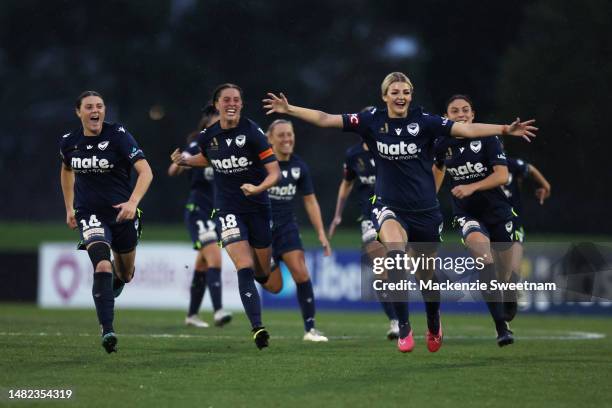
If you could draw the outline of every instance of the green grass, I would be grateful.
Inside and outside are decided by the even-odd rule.
[[[501,349],[496,346],[489,318],[483,315],[444,315],[445,338],[444,347],[436,354],[427,352],[422,335],[425,323],[421,312],[412,317],[417,339],[416,349],[410,354],[400,354],[384,336],[386,325],[382,313],[341,313],[319,312],[318,327],[332,337],[328,344],[305,344],[301,339],[302,329],[298,311],[264,312],[264,318],[272,336],[270,348],[259,352],[251,341],[246,320],[240,313],[227,328],[192,329],[182,326],[183,313],[176,311],[151,311],[117,310],[116,329],[120,336],[119,353],[107,355],[100,346],[94,310],[41,310],[31,306],[1,305],[0,322],[0,405],[7,402],[8,389],[73,389],[74,395],[68,406],[154,407],[185,406],[209,407],[250,406],[331,407],[426,406],[565,407],[608,406],[612,396],[609,380],[612,364],[612,326],[608,318],[519,316],[513,327],[518,338],[517,344]],[[542,336],[564,337],[575,331],[604,333],[606,337],[592,340],[541,339]],[[61,402],[39,401],[39,406],[55,406]]]
[[[63,224],[59,223],[39,222],[32,223],[24,222],[0,222],[0,250],[9,251],[36,251],[41,242],[64,241],[71,241],[76,243],[78,239],[78,233],[70,230]],[[170,241],[189,242],[188,234],[183,224],[161,224],[149,223],[145,221],[142,242],[157,241]],[[612,236],[599,235],[539,234],[528,234],[529,242],[549,242],[553,241],[560,242],[584,241],[597,242],[612,242]],[[360,242],[360,233],[358,227],[339,229],[331,242],[332,248],[359,248]],[[315,233],[311,228],[301,228],[302,236],[305,247],[318,247],[319,243]],[[460,242],[457,232],[451,229],[446,229],[444,233],[444,242]]]

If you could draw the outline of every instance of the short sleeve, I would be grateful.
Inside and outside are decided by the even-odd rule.
[[[443,144],[440,145],[437,145],[435,150],[434,157],[434,163],[438,169],[442,169],[445,165],[445,162],[446,150],[451,148],[447,147]]]
[[[301,175],[298,181],[297,186],[302,195],[308,195],[314,193],[314,189],[311,176],[310,171],[308,167],[305,163],[302,163],[300,167],[301,167]]]
[[[342,114],[343,126],[343,131],[348,132],[352,132],[357,133],[363,136],[368,134],[367,133],[369,125],[373,120],[373,116],[375,111],[366,111],[362,112],[349,114]]]
[[[252,151],[256,154],[261,162],[265,164],[272,162],[277,160],[275,155],[265,136],[264,132],[259,127],[253,126],[249,136],[249,146]]]
[[[516,160],[515,158],[516,168],[516,172],[518,176],[524,178],[528,176],[529,172],[529,164],[523,160],[518,158]]]
[[[201,151],[197,141],[192,141],[184,150],[184,151],[193,156],[198,154],[202,152]]]
[[[200,132],[196,138],[195,142],[198,149],[196,153],[194,154],[202,153],[206,158],[206,145],[208,141],[207,129],[204,129],[204,130]]]
[[[66,155],[65,148],[66,150],[66,139],[70,137],[70,133],[66,133],[68,134],[63,135],[59,143],[59,156],[61,160],[64,165],[71,168],[71,164],[69,159]]]
[[[484,143],[486,143],[486,148],[485,152],[487,160],[491,165],[499,165],[508,166],[508,163],[500,141],[497,136],[482,138]]]
[[[119,149],[121,156],[125,158],[133,164],[137,161],[145,158],[144,152],[140,148],[134,138],[123,126],[119,126],[116,131],[119,145]]]
[[[347,181],[353,181],[357,176],[356,172],[354,170],[350,165],[348,160],[343,163],[343,179]]]
[[[423,119],[427,126],[430,131],[430,135],[436,140],[436,143],[440,143],[444,141],[444,139],[449,139],[451,136],[451,130],[454,122],[447,118],[442,117],[437,115],[432,115],[424,113],[423,115]]]

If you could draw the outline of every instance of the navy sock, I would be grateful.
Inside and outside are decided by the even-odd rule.
[[[206,280],[210,295],[214,312],[222,308],[222,291],[221,276],[221,272],[220,268],[209,268],[206,275]]]
[[[481,292],[483,299],[486,303],[490,313],[497,327],[505,326],[503,315],[503,308],[501,291],[497,290],[490,290],[487,287],[487,290],[481,290]],[[489,287],[491,280],[496,279],[495,268],[494,264],[487,264],[480,272],[480,281],[486,283]]]
[[[375,291],[375,293],[385,313],[389,320],[397,320],[397,318],[394,307],[393,308],[393,303],[387,300],[388,296],[387,292],[381,291]]]
[[[425,304],[426,313],[427,319],[427,324],[428,328],[431,333],[436,334],[439,332],[440,324],[440,318],[439,314],[440,306],[440,291],[436,289],[437,290],[422,289],[421,291]],[[437,277],[434,273],[431,279],[432,283],[438,283]]]
[[[304,327],[306,332],[310,331],[315,325],[315,307],[314,294],[312,284],[310,280],[302,283],[296,283],[297,291],[297,296],[300,306],[304,323]]]
[[[240,296],[245,311],[250,321],[253,328],[262,327],[261,316],[261,308],[260,297],[254,282],[254,272],[252,268],[243,268],[238,271],[238,280]]]
[[[114,331],[113,327],[114,311],[114,296],[112,286],[112,273],[104,272],[94,272],[92,294],[99,322],[102,325],[103,335]]]
[[[402,301],[398,302],[396,301],[391,303],[393,309],[399,325],[400,333],[400,338],[406,337],[410,331],[411,327],[409,321],[409,316],[408,301]],[[406,271],[402,269],[392,268],[387,271],[389,282],[399,282],[403,279],[407,278]],[[401,258],[405,255],[405,251],[396,250],[392,250],[387,252],[387,257],[395,259],[398,254]]]
[[[199,311],[205,292],[206,288],[206,271],[201,271],[195,270],[193,275],[192,282],[190,289],[190,302],[189,306],[188,315],[189,316],[197,315]]]
[[[409,315],[408,302],[391,302],[393,307],[398,321],[400,332],[400,338],[405,338],[408,334],[410,332],[411,328],[409,321]]]

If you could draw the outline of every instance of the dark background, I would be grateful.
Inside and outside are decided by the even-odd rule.
[[[108,120],[121,122],[133,133],[148,157],[156,177],[142,205],[148,222],[181,222],[188,180],[165,176],[170,152],[193,130],[213,87],[222,82],[234,82],[245,88],[245,114],[265,128],[273,118],[264,116],[260,101],[267,91],[283,91],[292,103],[336,113],[355,112],[367,105],[380,105],[380,82],[389,71],[405,71],[415,85],[415,105],[423,105],[428,112],[442,113],[445,100],[454,93],[469,93],[475,102],[478,122],[508,123],[517,116],[537,118],[541,131],[533,144],[513,140],[506,143],[508,153],[534,163],[552,183],[552,198],[541,208],[530,191],[524,196],[527,230],[542,232],[610,233],[612,218],[608,216],[610,176],[607,160],[612,145],[607,129],[612,73],[612,3],[604,0],[448,1],[241,1],[150,0],[146,1],[0,1],[0,97],[2,112],[0,131],[0,220],[46,220],[64,222],[64,212],[59,179],[58,143],[60,136],[80,125],[74,113],[74,100],[81,91],[94,88],[106,98]],[[297,152],[310,164],[326,224],[332,218],[344,150],[358,140],[356,136],[296,122]],[[350,206],[344,220],[356,214],[356,206]],[[443,192],[441,199],[446,206],[449,193]],[[152,111],[164,113],[155,121]]]

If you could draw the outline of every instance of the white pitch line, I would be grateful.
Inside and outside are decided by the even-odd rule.
[[[558,340],[563,341],[586,340],[594,340],[606,338],[606,334],[593,332],[571,331],[564,335],[550,335],[522,336],[518,335],[514,338],[518,340]],[[198,335],[188,334],[182,334],[154,333],[152,334],[118,334],[119,337],[161,338],[165,338],[172,339],[176,338],[183,339],[202,339],[225,340],[237,339],[241,336]],[[58,332],[54,333],[40,332],[36,333],[18,332],[0,332],[0,336],[21,337],[59,337],[68,336],[91,337],[99,337],[99,335],[88,333],[71,334]],[[452,340],[489,340],[495,336],[476,336],[458,335],[450,336],[444,335],[445,339]],[[381,336],[328,336],[328,338],[335,340],[347,340],[376,339]],[[271,338],[281,340],[297,340],[302,337],[284,336],[276,336],[272,335]],[[424,336],[413,336],[421,340]]]

